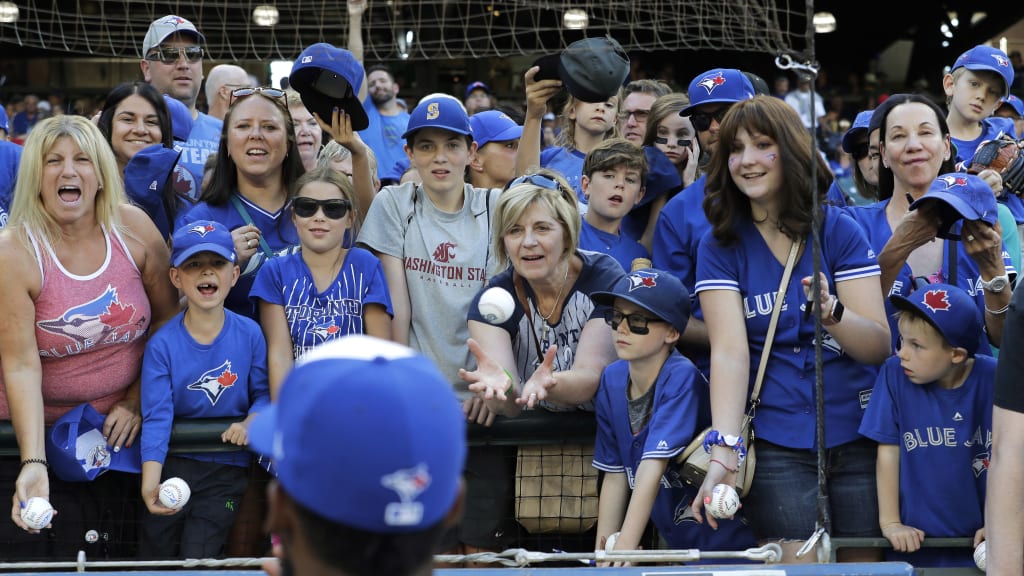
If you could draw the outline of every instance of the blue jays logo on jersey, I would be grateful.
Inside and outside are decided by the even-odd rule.
[[[117,289],[108,284],[103,293],[97,297],[83,304],[70,308],[58,318],[38,321],[36,326],[50,333],[65,336],[83,348],[89,348],[97,344],[106,342],[112,335],[116,337],[120,328],[142,328],[145,318],[135,319],[135,307],[131,304],[124,304],[119,301]]]
[[[396,492],[400,501],[387,504],[385,511],[385,523],[391,526],[407,526],[419,524],[423,515],[423,504],[414,500],[428,488],[432,480],[425,462],[412,468],[399,470],[381,477],[381,485]]]
[[[967,180],[964,176],[960,176],[944,175],[937,179],[943,182],[945,186],[944,190],[949,190],[955,187],[960,186],[967,186]]]
[[[215,405],[224,392],[233,386],[236,382],[238,378],[238,374],[232,371],[232,365],[230,360],[226,360],[221,365],[204,373],[194,382],[186,387],[189,390],[198,390],[204,392],[212,405]]]
[[[631,292],[636,289],[641,288],[651,288],[657,285],[656,281],[658,274],[653,272],[641,271],[636,271],[631,273],[629,277],[630,283],[629,291]]]
[[[200,224],[194,226],[190,228],[188,232],[197,234],[201,236],[201,237],[205,237],[206,234],[215,230],[214,226],[210,224],[204,225]]]
[[[990,463],[990,453],[984,453],[974,457],[972,461],[972,470],[976,478],[988,470]]]
[[[703,78],[698,82],[698,85],[706,89],[709,95],[718,87],[724,85],[727,81],[727,80],[720,71],[714,75]]]
[[[333,319],[328,319],[323,323],[310,328],[310,332],[323,339],[323,340],[327,340],[339,335],[341,329]]]

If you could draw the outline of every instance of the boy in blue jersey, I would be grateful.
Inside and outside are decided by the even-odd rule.
[[[257,322],[224,309],[225,298],[240,275],[232,237],[225,225],[211,221],[196,221],[174,231],[170,279],[187,300],[187,307],[152,336],[147,344],[142,370],[142,497],[149,511],[143,518],[139,555],[146,558],[209,558],[222,556],[243,495],[247,487],[250,455],[246,450],[248,420],[269,405],[266,344]],[[174,419],[229,418],[236,420],[221,435],[223,443],[237,445],[238,450],[168,455],[168,445]],[[157,500],[161,479],[180,476],[191,488],[191,499],[178,512],[165,507]]]
[[[740,519],[719,520],[717,531],[704,523],[697,522],[689,507],[698,489],[684,484],[674,459],[710,421],[709,386],[698,369],[674,348],[689,319],[689,294],[679,279],[669,272],[648,268],[631,271],[609,292],[595,292],[591,296],[595,303],[612,306],[605,319],[615,331],[614,342],[619,360],[604,369],[594,404],[598,423],[593,466],[605,473],[600,495],[596,549],[604,549],[608,537],[618,531],[615,550],[635,550],[641,548],[641,538],[649,521],[653,522],[663,540],[671,549],[738,550],[755,545],[752,533]]]
[[[627,272],[634,258],[650,258],[647,249],[633,238],[621,233],[622,220],[642,199],[645,191],[644,184],[647,174],[646,156],[642,150],[624,138],[612,138],[603,141],[587,154],[584,162],[581,188],[590,208],[584,216],[580,233],[579,248],[607,253],[617,260]]]
[[[992,433],[992,409],[996,364],[993,357],[975,354],[983,347],[981,316],[973,299],[963,289],[947,284],[931,284],[905,297],[896,294],[889,299],[899,311],[900,345],[898,353],[883,364],[860,427],[860,433],[878,442],[877,477],[880,528],[895,550],[892,559],[906,561],[916,566],[973,566],[972,549],[920,549],[923,538],[973,537],[975,545],[984,538],[984,509]]]

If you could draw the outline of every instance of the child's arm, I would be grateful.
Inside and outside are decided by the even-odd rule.
[[[367,147],[356,131],[352,130],[351,116],[336,108],[329,123],[315,114],[317,120],[322,130],[331,135],[333,139],[345,148],[350,151],[352,160],[352,180],[355,190],[357,205],[357,223],[361,224],[367,213],[376,193]]]
[[[640,541],[650,518],[654,503],[660,487],[660,482],[668,463],[668,459],[643,459],[638,467],[634,481],[634,486],[620,534],[615,546],[619,550],[636,550],[640,548]]]
[[[604,550],[606,540],[611,534],[621,531],[626,514],[627,507],[630,502],[630,490],[625,472],[610,473],[605,472],[599,499],[598,521],[595,544],[595,550]]]
[[[158,500],[159,486],[161,482],[163,463],[167,456],[174,416],[173,384],[171,368],[174,362],[174,345],[165,338],[158,336],[149,340],[145,349],[140,377],[142,384],[140,402],[142,421],[140,437],[142,468],[140,494],[147,508],[152,514],[169,515],[177,511],[164,507]]]
[[[392,328],[392,339],[399,344],[408,346],[411,320],[411,306],[406,279],[403,259],[376,251],[373,252],[381,262],[392,301],[393,317],[391,322]]]
[[[899,503],[900,446],[891,444],[878,444],[876,475],[879,515],[879,524],[883,534],[897,552],[913,552],[919,549],[925,536],[924,532],[916,528],[905,525],[901,522]]]
[[[150,513],[157,515],[172,515],[178,512],[180,509],[171,509],[164,506],[159,502],[159,491],[163,465],[160,461],[150,460],[142,463],[142,474],[141,493],[145,504]]]
[[[540,164],[541,130],[543,117],[547,110],[547,102],[561,90],[562,84],[560,80],[546,80],[534,81],[534,76],[540,71],[540,67],[534,66],[527,70],[524,76],[526,89],[527,108],[516,161],[515,176],[521,176]]]
[[[270,394],[271,398],[276,400],[278,392],[285,376],[289,371],[294,363],[293,352],[293,344],[283,305],[273,304],[261,299],[258,304],[260,323],[267,345],[267,366]]]
[[[364,306],[363,311],[363,325],[365,334],[387,340],[392,340],[392,318],[387,312],[383,305],[373,303]]]
[[[247,446],[249,442],[247,434],[247,429],[252,419],[257,414],[254,412],[250,412],[243,421],[230,424],[221,437],[222,442],[232,444],[238,446]]]
[[[1024,413],[997,405],[993,409],[991,458],[988,473],[985,522],[987,537],[987,564],[989,573],[1021,575],[1024,564],[1024,548],[1020,545],[1024,538],[1024,516],[1020,513],[1024,505],[1024,483],[1020,482],[1024,474],[1024,424]],[[1008,331],[1007,345],[1016,340],[1015,336],[1018,328]],[[1019,365],[1020,360],[1007,362],[1010,366]],[[1011,311],[1011,321],[1016,321],[1017,315]],[[1012,350],[1016,351],[1014,347],[1008,347],[1007,351]]]

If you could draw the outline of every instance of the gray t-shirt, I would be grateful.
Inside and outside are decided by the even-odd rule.
[[[465,343],[469,336],[467,316],[470,303],[486,282],[488,270],[492,269],[494,257],[490,249],[492,215],[501,189],[483,189],[465,185],[465,200],[460,212],[450,213],[437,209],[421,187],[412,183],[382,188],[371,205],[357,240],[372,250],[404,260],[411,309],[410,346],[433,360],[463,399],[472,396],[458,374],[459,368],[469,368],[476,364]]]

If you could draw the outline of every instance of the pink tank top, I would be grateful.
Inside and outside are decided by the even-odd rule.
[[[72,408],[84,402],[90,402],[99,413],[106,414],[113,405],[124,398],[127,389],[139,376],[151,313],[148,299],[139,271],[119,232],[106,234],[107,258],[97,271],[86,276],[73,275],[62,266],[49,243],[30,234],[42,277],[42,288],[35,302],[36,336],[42,368],[42,389],[45,423],[50,424]],[[0,419],[10,419],[9,408],[4,389],[0,386]]]

